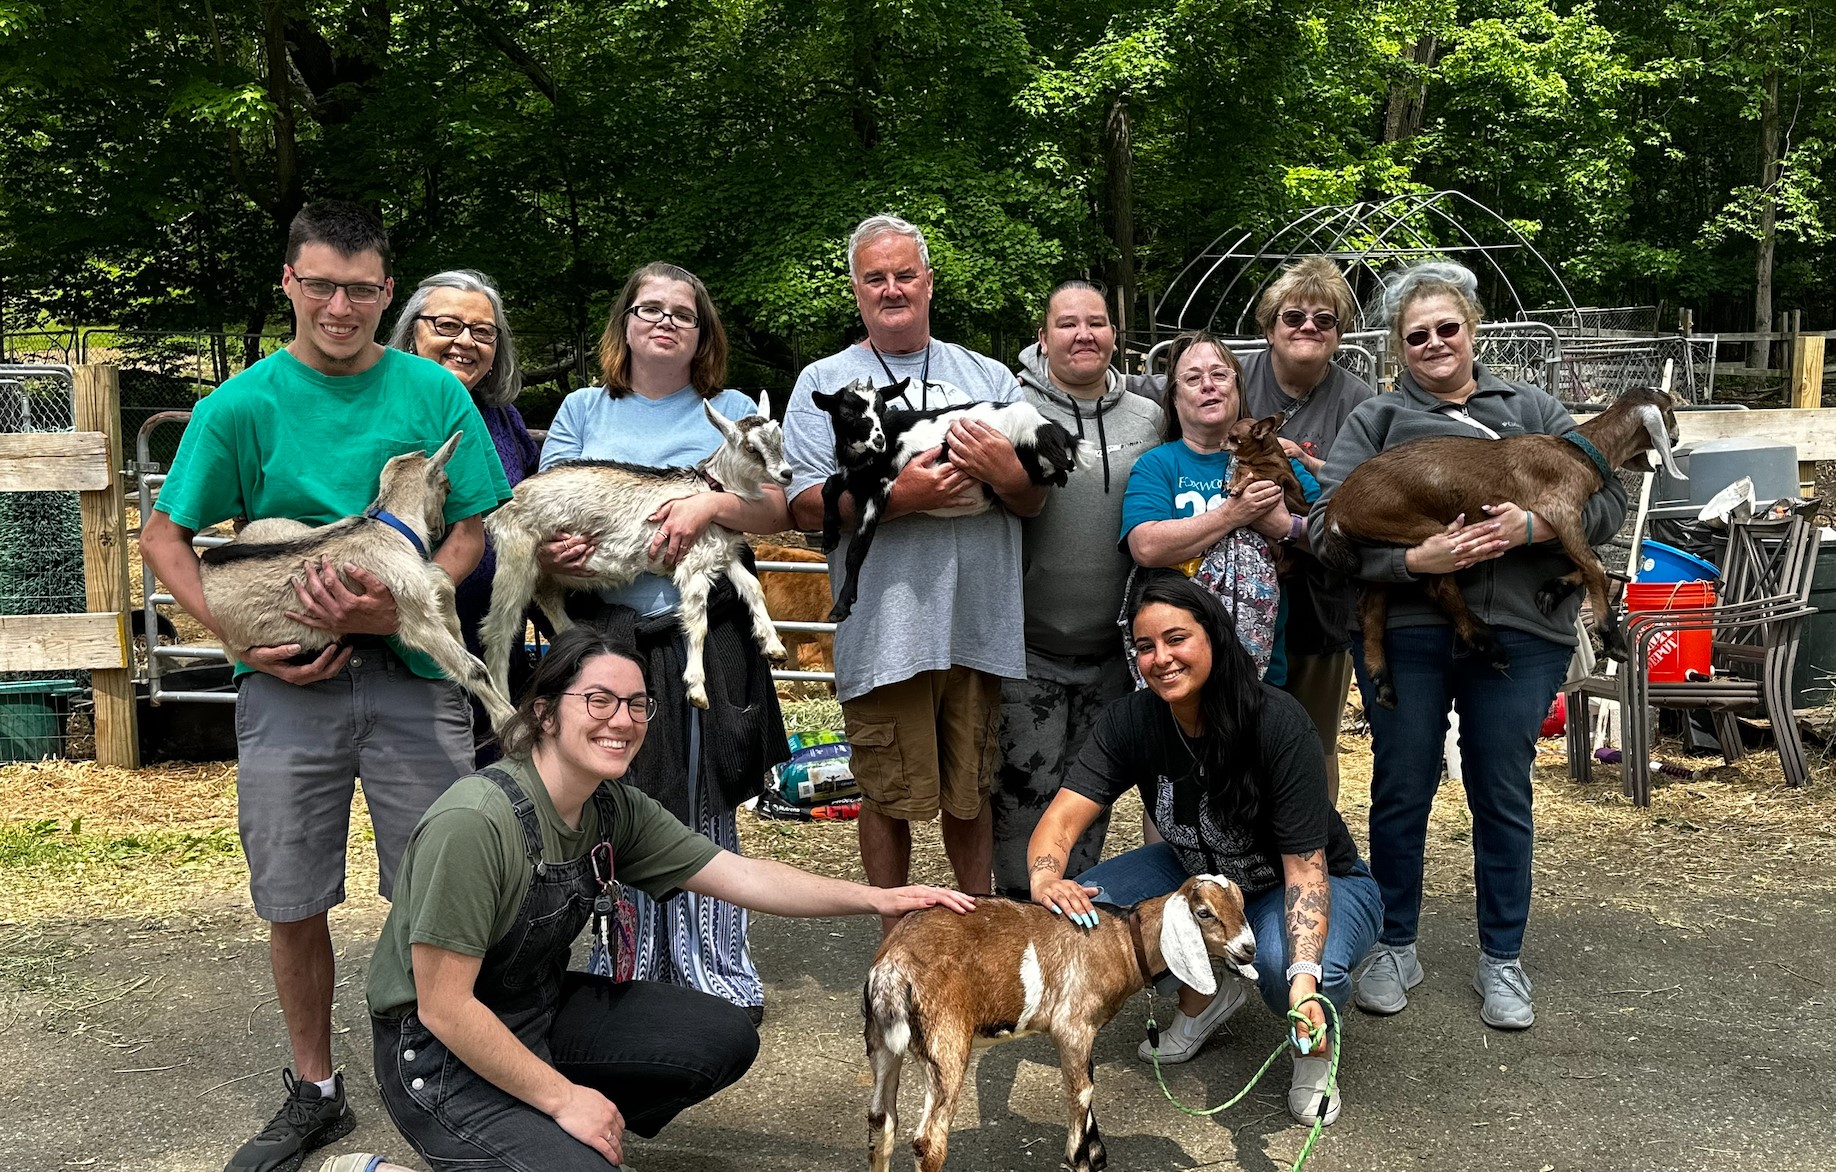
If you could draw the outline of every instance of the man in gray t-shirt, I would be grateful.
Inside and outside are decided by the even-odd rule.
[[[951,432],[949,459],[933,450],[900,472],[860,577],[860,599],[835,636],[834,661],[854,771],[864,797],[859,829],[862,863],[871,882],[884,888],[904,885],[910,862],[911,822],[942,814],[942,838],[961,890],[986,894],[990,888],[992,840],[987,799],[999,761],[1000,680],[1026,677],[1018,517],[1038,514],[1045,490],[1032,485],[1007,439],[985,424],[959,425]],[[786,449],[794,474],[789,494],[795,524],[807,530],[821,529],[821,485],[836,470],[832,421],[811,399],[816,390],[833,391],[862,376],[884,387],[909,378],[905,397],[892,405],[923,409],[980,401],[1009,402],[1020,398],[1014,376],[991,359],[930,336],[931,269],[922,232],[897,216],[875,216],[858,226],[849,243],[852,284],[867,332],[866,340],[803,369],[784,415]],[[978,501],[984,483],[994,489],[1000,504],[987,512],[953,518],[925,514]],[[829,560],[832,591],[841,585],[848,535]],[[844,531],[854,523],[854,502],[844,499]]]

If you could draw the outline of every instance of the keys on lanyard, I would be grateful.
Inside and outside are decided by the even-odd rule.
[[[610,958],[611,952],[607,929],[614,915],[614,902],[611,890],[614,880],[613,858],[610,843],[602,842],[592,848],[590,856],[594,879],[598,886],[593,905],[592,924],[594,943]]]

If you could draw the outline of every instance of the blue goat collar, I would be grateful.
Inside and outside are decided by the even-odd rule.
[[[373,509],[366,512],[366,516],[382,523],[398,532],[412,545],[423,560],[427,560],[430,556],[428,548],[419,535],[402,520],[386,510]]]
[[[1604,485],[1613,479],[1612,469],[1599,449],[1585,436],[1577,431],[1563,434],[1562,438],[1579,448],[1587,456],[1598,471]]]

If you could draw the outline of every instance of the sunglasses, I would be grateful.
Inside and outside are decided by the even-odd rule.
[[[1306,311],[1291,308],[1281,312],[1279,319],[1281,323],[1291,329],[1299,329],[1310,320],[1319,332],[1334,332],[1340,324],[1339,316],[1327,311],[1318,311],[1309,315]]]
[[[1465,323],[1458,320],[1454,320],[1441,323],[1432,329],[1432,335],[1445,341],[1453,338],[1459,334]],[[1431,331],[1427,329],[1418,329],[1404,336],[1403,340],[1409,348],[1418,348],[1425,345],[1429,340]]]

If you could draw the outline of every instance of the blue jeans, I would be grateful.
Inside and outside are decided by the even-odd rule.
[[[1342,1011],[1351,993],[1351,972],[1375,943],[1383,915],[1377,884],[1361,860],[1349,875],[1328,877],[1331,899],[1328,929],[1321,960],[1324,976],[1320,991]],[[1096,900],[1127,907],[1173,892],[1190,876],[1174,850],[1163,842],[1127,851],[1076,876],[1079,883],[1102,889]],[[1278,886],[1246,899],[1246,916],[1255,935],[1259,991],[1269,1008],[1284,1019],[1290,1005],[1286,970],[1288,963],[1283,887]]]
[[[1360,644],[1354,643],[1356,673],[1372,730],[1373,762],[1369,832],[1369,863],[1383,894],[1384,920],[1381,942],[1398,947],[1417,939],[1427,823],[1439,782],[1450,705],[1460,714],[1459,742],[1465,790],[1472,817],[1478,934],[1483,953],[1499,960],[1519,957],[1530,905],[1533,834],[1531,776],[1539,727],[1565,674],[1573,650],[1543,638],[1504,628],[1494,629],[1497,640],[1510,656],[1510,668],[1501,673],[1457,643],[1450,625],[1393,628],[1385,634],[1385,650],[1399,700],[1393,711],[1374,704]]]

